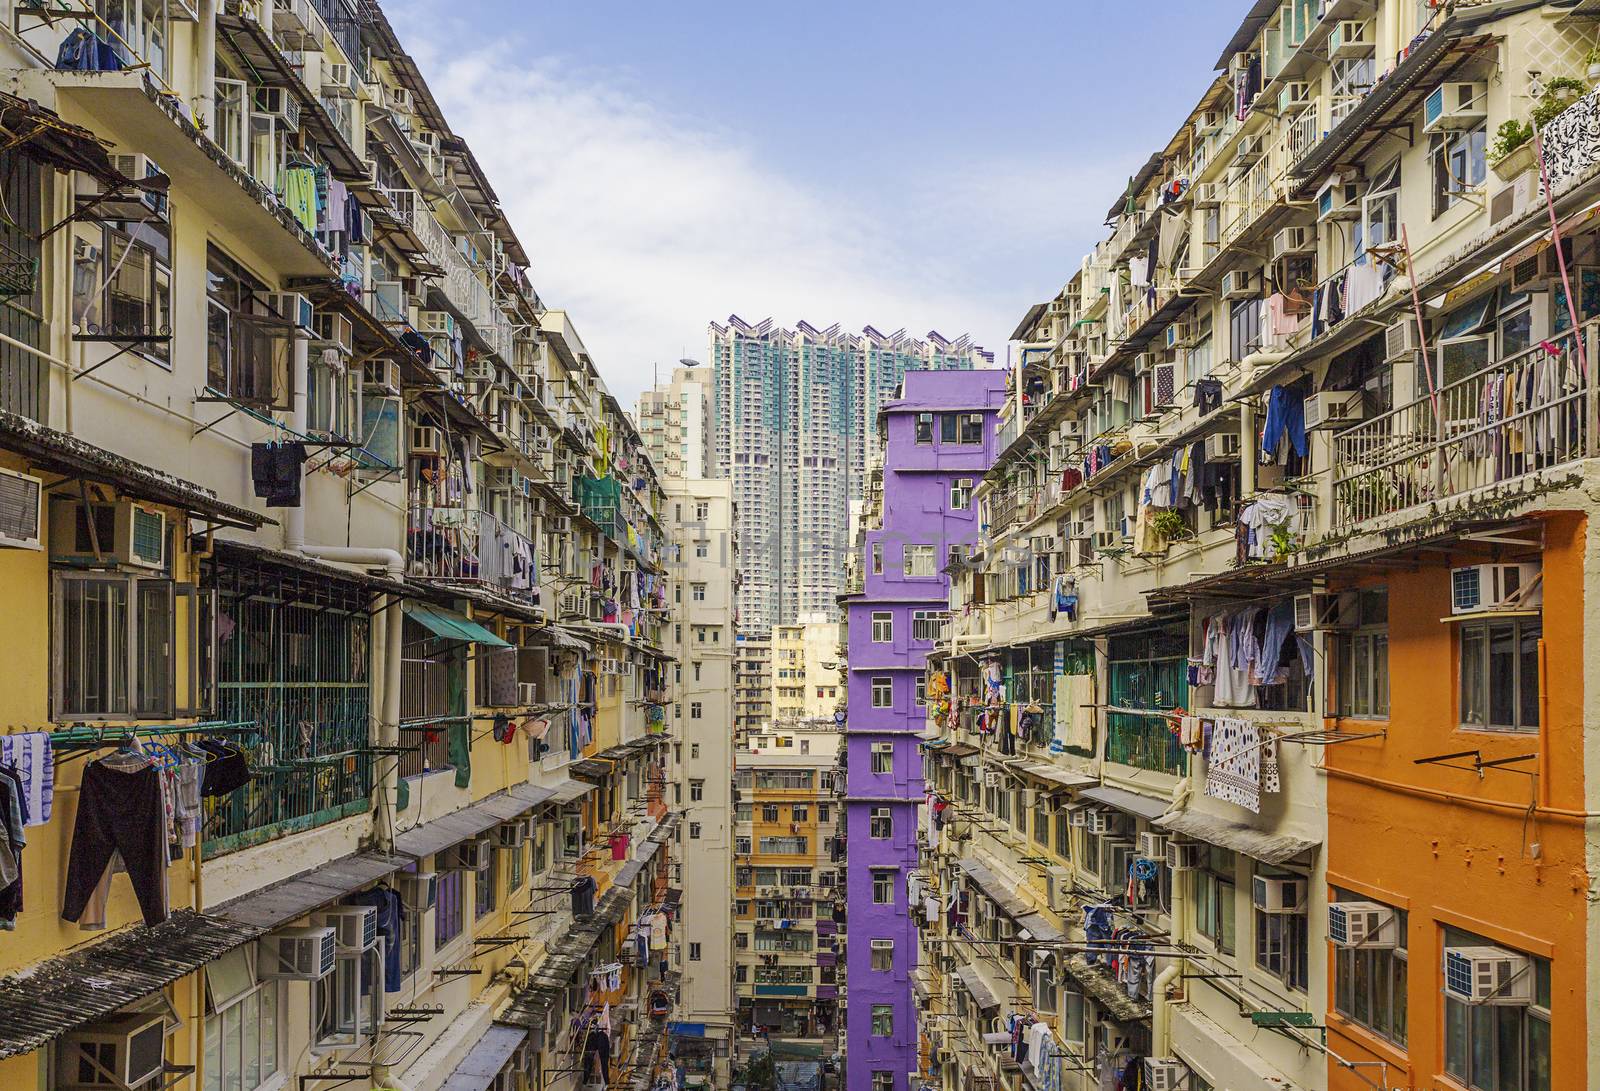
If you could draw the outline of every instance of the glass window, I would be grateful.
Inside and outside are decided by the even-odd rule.
[[[881,542],[874,542],[871,546],[871,568],[872,574],[879,575],[883,574],[883,547]]]
[[[943,637],[951,616],[949,611],[921,609],[912,611],[912,640],[918,642],[935,642]]]
[[[498,896],[498,867],[500,852],[490,852],[490,866],[486,871],[474,873],[475,919],[480,919],[495,909]]]
[[[1473,1091],[1548,1091],[1550,1087],[1550,963],[1546,959],[1531,957],[1535,1001],[1530,1006],[1482,1004],[1469,1005],[1445,995],[1445,1071]],[[1491,941],[1448,926],[1444,931],[1445,947],[1496,946]]]
[[[983,413],[966,413],[960,417],[958,442],[965,444],[981,444],[983,440]]]
[[[940,437],[940,443],[957,443],[958,423],[956,414],[945,413],[939,415]]]
[[[876,1037],[888,1037],[893,1035],[893,1006],[889,1004],[873,1004],[870,1011],[871,1025],[871,1036]]]
[[[464,871],[446,871],[439,874],[436,883],[435,920],[435,950],[442,949],[463,932],[464,922],[462,892]]]
[[[874,743],[872,747],[871,772],[875,774],[888,774],[893,772],[893,743]]]
[[[1543,630],[1540,618],[1491,618],[1457,624],[1460,665],[1460,721],[1463,726],[1492,730],[1535,732],[1539,728],[1538,645]]]
[[[207,269],[207,387],[236,401],[265,408],[287,408],[291,393],[294,321],[272,313],[266,305],[266,286],[214,246],[208,246]]]
[[[893,696],[892,679],[887,676],[873,676],[871,686],[872,708],[891,708],[893,704]]]
[[[155,219],[141,222],[125,221],[78,225],[73,262],[73,316],[77,339],[102,341],[119,346],[125,345],[162,366],[170,366],[170,342],[172,334],[172,284],[170,235],[167,223]]]
[[[1354,592],[1355,629],[1335,634],[1333,641],[1334,691],[1337,696],[1337,715],[1367,718],[1387,718],[1389,711],[1387,592],[1384,588]]]
[[[903,559],[904,575],[908,577],[932,577],[938,574],[936,566],[936,546],[929,544],[916,544],[904,546]]]
[[[871,642],[876,643],[893,643],[893,617],[891,611],[874,611],[871,615]]]
[[[1304,990],[1307,982],[1308,941],[1307,916],[1305,911],[1294,913],[1267,913],[1258,909],[1254,911],[1255,941],[1255,960],[1259,968],[1283,981],[1289,988]]]
[[[934,415],[930,413],[919,413],[916,418],[915,425],[915,443],[920,445],[933,443]]]
[[[890,808],[886,807],[873,807],[870,813],[869,826],[869,836],[873,839],[887,839],[891,837],[893,832],[893,821]]]
[[[891,971],[893,967],[894,940],[890,939],[873,939],[871,943],[871,969],[875,971]]]
[[[1207,937],[1220,952],[1230,954],[1236,950],[1235,885],[1232,853],[1212,846],[1205,868],[1194,872],[1196,929]]]
[[[1407,1043],[1408,916],[1404,910],[1396,910],[1392,936],[1385,933],[1383,940],[1394,939],[1396,946],[1392,949],[1334,947],[1334,968],[1335,982],[1334,1008],[1343,1016],[1378,1035],[1403,1046]],[[1350,891],[1335,889],[1335,901],[1369,901],[1364,896]]]
[[[253,948],[239,952],[245,973],[242,990],[218,996],[217,985],[208,967],[208,1012],[205,1022],[205,1072],[204,1091],[253,1091],[275,1081],[281,1065],[281,981],[273,980],[256,983],[254,967],[255,954]]]
[[[968,478],[960,478],[952,480],[950,495],[950,509],[955,510],[969,510],[971,506],[972,495],[974,487],[974,479]]]
[[[1429,152],[1433,182],[1433,217],[1440,217],[1473,189],[1483,185],[1486,175],[1486,125],[1480,125],[1472,130],[1433,134],[1430,138]]]
[[[887,870],[873,870],[872,875],[873,904],[893,904],[894,898],[895,872]]]
[[[171,581],[110,574],[57,572],[55,578],[55,623],[52,637],[60,667],[55,678],[55,713],[62,718],[152,716],[171,716],[174,712],[174,586]],[[110,505],[95,509],[94,523],[104,549],[109,549],[113,534],[113,520],[100,518],[100,511],[115,514]],[[93,548],[87,533],[87,521],[80,518],[79,543],[85,553]]]

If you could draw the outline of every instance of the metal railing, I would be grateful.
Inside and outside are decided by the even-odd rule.
[[[408,512],[408,571],[412,576],[480,584],[511,593],[529,591],[537,586],[537,549],[531,540],[486,511],[445,507],[417,506]]]
[[[1337,533],[1416,505],[1448,499],[1579,460],[1594,454],[1594,383],[1578,364],[1573,331],[1495,363],[1340,433],[1334,439],[1333,528]],[[1592,366],[1597,323],[1581,328]]]

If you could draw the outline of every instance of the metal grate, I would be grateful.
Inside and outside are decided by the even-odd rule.
[[[1470,997],[1474,995],[1474,964],[1471,958],[1457,951],[1447,950],[1445,954],[1444,969],[1446,991],[1459,997]]]

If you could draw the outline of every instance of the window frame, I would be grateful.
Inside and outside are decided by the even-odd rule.
[[[871,808],[869,812],[869,839],[878,840],[888,840],[893,838],[893,811],[889,806]]]
[[[175,298],[170,202],[168,215],[143,221],[116,220],[77,225],[73,234],[74,250],[70,305],[75,339],[129,347],[131,352],[166,370],[172,371],[173,306]],[[144,327],[121,327],[108,319],[114,299],[125,297],[113,290],[120,285],[135,256],[145,264],[142,307],[149,319]],[[77,243],[98,248],[91,267],[86,256],[79,257]],[[80,290],[80,275],[99,285],[93,295]],[[128,340],[116,339],[120,330]],[[87,326],[91,315],[99,320]],[[165,292],[164,318],[162,301]]]
[[[1431,207],[1432,219],[1438,220],[1472,193],[1486,185],[1487,167],[1487,122],[1483,121],[1468,129],[1430,134],[1427,153],[1432,193]],[[1462,160],[1463,174],[1458,177],[1452,168],[1458,156]]]
[[[903,546],[902,555],[903,577],[909,579],[937,578],[939,574],[938,568],[937,548],[935,544],[925,543],[910,543]]]
[[[891,676],[885,675],[877,675],[871,677],[870,689],[871,707],[875,709],[894,709],[893,681]]]
[[[206,1012],[201,1030],[202,1052],[206,1059],[206,1078],[203,1091],[253,1091],[277,1085],[285,1063],[285,993],[283,980],[260,978],[258,965],[259,951],[254,943],[238,950],[245,959],[252,985],[218,1004],[212,992],[208,976],[206,988]],[[244,1051],[244,1031],[252,1025],[256,1031],[256,1082],[247,1084],[243,1076],[249,1060]],[[236,1057],[239,1068],[237,1081],[227,1080],[225,1071],[229,1053],[223,1036],[235,1032],[240,1035]],[[270,1069],[264,1033],[270,1027],[272,1034]],[[229,1013],[236,1013],[235,1026],[227,1027]],[[262,1014],[270,996],[271,1017]],[[252,1019],[248,1013],[253,999],[256,1014]]]
[[[179,636],[176,604],[179,586],[167,576],[143,575],[101,570],[57,570],[52,571],[51,619],[52,711],[54,719],[65,721],[119,721],[177,716],[177,664]],[[113,622],[125,641],[120,663],[114,646],[97,649],[108,686],[121,674],[122,692],[109,700],[122,706],[88,710],[80,704],[68,706],[73,693],[82,701],[83,677],[74,675],[65,643],[68,632],[68,589],[90,584],[123,589],[120,606],[105,602],[84,604],[103,614],[124,613],[122,620],[103,616],[99,633],[109,632]],[[164,596],[167,654],[145,655],[145,644],[152,639],[144,629],[143,592],[149,588]],[[190,614],[194,614],[199,604],[191,599]],[[80,620],[79,631],[89,622],[86,617]],[[196,667],[191,654],[190,669]]]
[[[894,639],[894,616],[893,611],[872,611],[870,617],[870,633],[871,643],[880,644],[892,644]]]
[[[891,939],[871,939],[870,944],[870,970],[877,972],[892,972],[894,968],[894,957],[895,941]]]
[[[1461,730],[1491,732],[1506,734],[1536,734],[1540,729],[1540,694],[1538,690],[1538,643],[1543,639],[1542,615],[1530,617],[1509,616],[1477,618],[1455,622],[1454,642],[1457,659],[1457,723]],[[1513,689],[1510,703],[1515,722],[1508,725],[1489,722],[1495,700],[1493,685],[1493,650],[1495,629],[1510,626],[1513,651],[1513,669],[1510,673]],[[1474,701],[1468,701],[1468,636],[1478,636],[1482,651],[1475,656],[1481,693]],[[1481,705],[1484,719],[1479,723],[1468,718],[1469,706],[1474,703]],[[1523,707],[1526,696],[1522,689],[1531,680],[1534,690],[1530,709]],[[1524,650],[1521,643],[1531,637],[1533,643],[1531,649]],[[1533,714],[1532,724],[1525,723],[1522,718],[1527,711]],[[1531,653],[1531,662],[1521,661]],[[1531,667],[1532,678],[1524,677]]]

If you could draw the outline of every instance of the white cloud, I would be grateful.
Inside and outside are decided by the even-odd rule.
[[[1038,161],[1017,166],[907,163],[904,177],[885,179],[879,194],[834,193],[807,186],[762,163],[757,148],[703,119],[674,115],[625,85],[625,75],[577,72],[557,58],[529,58],[526,49],[499,45],[462,53],[438,21],[407,20],[401,8],[400,25],[451,124],[476,152],[533,260],[533,281],[548,306],[567,308],[612,390],[626,406],[650,381],[652,364],[705,355],[705,323],[737,313],[749,320],[798,321],[969,334],[1003,357],[1003,340],[1030,303],[1059,287],[1075,266],[1121,176],[1115,172]],[[1042,266],[1050,269],[1050,283],[1028,284]]]

